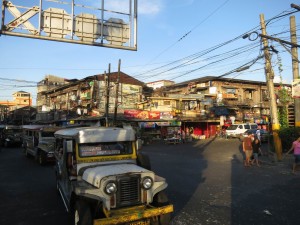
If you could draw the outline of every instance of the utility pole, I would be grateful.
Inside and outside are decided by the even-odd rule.
[[[297,43],[296,24],[295,20],[295,16],[291,16],[290,19],[290,28],[291,42],[294,44],[292,45],[291,46],[292,60],[293,76],[293,80],[299,79],[299,73],[298,54],[298,48],[296,47]],[[300,100],[299,98],[295,98],[294,101],[294,105],[295,123],[295,127],[300,127]]]
[[[109,115],[109,103],[110,87],[110,65],[109,63],[108,73],[107,75],[105,71],[104,77],[105,75],[106,87],[106,100],[105,111],[106,127],[110,126],[109,125],[108,117]]]
[[[118,100],[119,94],[118,95],[119,90],[120,74],[121,61],[119,58],[118,69],[118,73],[115,85],[116,85],[115,103],[114,116],[114,125],[116,125],[117,115],[118,104]]]
[[[267,87],[269,93],[270,103],[271,116],[272,124],[273,138],[275,150],[277,155],[277,158],[280,162],[282,159],[282,148],[281,141],[278,134],[278,131],[280,127],[278,116],[276,101],[275,96],[273,78],[274,80],[274,73],[271,64],[271,57],[268,48],[268,39],[263,37],[262,40],[264,48],[265,64],[265,71]],[[266,35],[266,28],[265,24],[264,15],[260,13],[260,23],[263,36],[264,35]]]

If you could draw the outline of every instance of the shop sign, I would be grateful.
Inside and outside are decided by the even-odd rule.
[[[181,126],[181,121],[171,121],[170,124],[170,126]]]
[[[124,110],[124,117],[128,119],[160,119],[160,112],[154,111],[137,110]]]
[[[156,126],[155,122],[139,122],[139,127],[142,128],[155,128],[155,124]]]
[[[124,110],[124,117],[128,119],[149,119],[149,111],[139,110]]]
[[[160,112],[160,119],[172,119],[173,117],[173,116],[172,112]]]
[[[162,127],[163,126],[170,126],[170,122],[156,122],[157,125]]]
[[[149,119],[160,119],[160,112],[154,111],[149,111]]]

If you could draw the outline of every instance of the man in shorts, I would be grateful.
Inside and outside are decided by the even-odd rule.
[[[246,166],[250,166],[251,164],[251,158],[253,153],[252,142],[252,135],[249,131],[247,138],[246,136],[243,140],[243,151],[245,154],[245,158],[244,165]]]

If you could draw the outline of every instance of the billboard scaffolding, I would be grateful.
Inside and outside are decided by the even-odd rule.
[[[62,1],[56,0],[29,0],[25,1],[19,0],[14,0],[8,1],[2,0],[2,14],[0,35],[7,35],[63,42],[121,49],[132,50],[137,50],[137,0],[66,0]]]

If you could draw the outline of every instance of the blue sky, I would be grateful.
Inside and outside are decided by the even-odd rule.
[[[10,100],[13,93],[21,90],[30,92],[35,99],[36,95],[36,88],[27,86],[36,85],[32,82],[40,82],[47,74],[51,74],[69,79],[79,79],[96,74],[101,74],[109,69],[107,64],[111,63],[111,72],[117,71],[119,58],[122,61],[121,70],[126,73],[144,82],[150,82],[164,79],[179,82],[206,76],[220,76],[228,74],[224,77],[251,80],[265,81],[264,69],[264,59],[256,60],[260,53],[259,39],[252,41],[240,37],[249,31],[260,31],[260,14],[264,14],[265,20],[273,19],[267,25],[267,35],[275,35],[279,38],[289,41],[289,15],[278,19],[273,17],[295,10],[290,7],[291,3],[300,5],[300,1],[278,0],[178,0],[138,0],[138,51],[132,51],[40,40],[2,35],[0,39],[1,58],[0,63],[0,100]],[[284,47],[275,42],[269,43],[280,52],[272,56],[273,68],[276,76],[281,75],[284,83],[290,83],[293,77],[292,72],[291,56]],[[238,73],[227,73],[245,65],[251,65],[249,69]],[[125,0],[106,0],[107,4],[112,3],[120,7]],[[297,25],[300,24],[300,13],[294,13]],[[96,5],[100,1],[86,0],[87,3]],[[231,42],[221,47],[216,47],[231,40]],[[11,0],[15,4],[25,1]],[[281,72],[277,67],[281,61]]]

